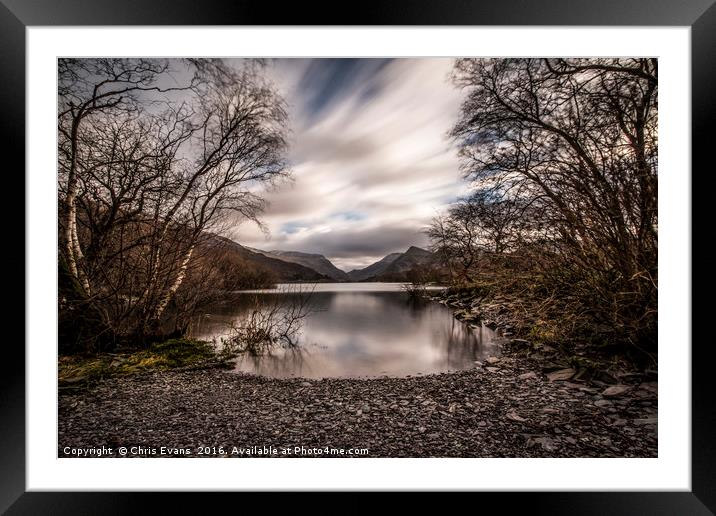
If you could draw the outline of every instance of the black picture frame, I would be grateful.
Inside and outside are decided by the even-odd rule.
[[[684,171],[684,180],[697,179],[696,170],[713,168],[710,148],[713,144],[713,122],[716,118],[716,0],[551,0],[449,1],[403,0],[384,3],[366,2],[348,9],[296,2],[278,6],[259,1],[124,0],[0,0],[0,88],[3,107],[0,127],[5,155],[18,158],[12,170],[24,170],[25,102],[25,30],[27,26],[66,25],[406,25],[532,25],[691,26],[692,114],[692,172]],[[692,350],[692,486],[691,492],[513,493],[480,493],[480,503],[498,503],[501,511],[527,504],[532,512],[552,514],[716,514],[716,412],[712,398],[712,347],[708,339],[693,339]],[[16,340],[7,338],[3,355],[6,366],[0,377],[0,510],[9,514],[53,514],[142,513],[149,509],[148,500],[157,496],[147,493],[75,493],[25,492],[25,353]],[[17,248],[6,262],[9,271],[25,270],[24,225],[19,224],[18,208],[4,209],[10,238]],[[162,496],[163,513],[171,511],[173,504],[188,509],[186,495]],[[692,207],[707,206],[708,189],[698,190],[692,187]],[[17,192],[25,192],[23,176],[14,172]],[[693,221],[700,219],[692,208]]]

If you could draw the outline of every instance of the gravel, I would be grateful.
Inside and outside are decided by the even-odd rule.
[[[59,400],[59,457],[79,455],[77,451],[105,447],[104,456],[148,457],[175,456],[212,457],[281,456],[323,457],[340,456],[340,450],[367,449],[367,457],[657,457],[657,383],[635,380],[629,389],[612,389],[606,401],[600,388],[576,381],[549,380],[532,362],[518,357],[502,356],[497,367],[480,367],[467,371],[403,378],[349,379],[273,379],[215,369],[188,371],[169,371],[105,380],[88,390],[75,393],[61,393]],[[128,448],[123,456],[118,448]]]

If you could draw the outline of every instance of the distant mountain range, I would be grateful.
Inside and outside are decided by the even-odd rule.
[[[377,272],[366,278],[358,281],[406,281],[411,279],[407,275],[412,271],[422,267],[428,267],[434,264],[436,260],[434,254],[426,250],[413,246],[403,253],[394,253],[387,256],[380,261],[363,270],[356,271],[355,277],[362,277],[365,270],[378,264],[382,264]]]
[[[267,251],[251,248],[247,248],[254,252],[261,254],[267,257],[276,259],[291,263],[298,264],[311,269],[322,275],[337,281],[350,281],[349,275],[345,272],[339,269],[323,255],[317,254],[304,253],[295,251],[285,251],[277,250]]]
[[[269,271],[281,282],[312,281],[324,282],[329,281],[347,282],[384,281],[406,281],[410,272],[417,268],[432,266],[435,262],[434,254],[418,247],[412,246],[403,253],[391,253],[380,260],[364,268],[352,270],[347,273],[339,269],[323,255],[293,251],[274,250],[268,251],[243,246],[227,238],[214,235],[211,237],[228,252],[237,254],[244,262]]]
[[[404,254],[402,253],[393,253],[386,256],[380,260],[362,269],[354,269],[347,273],[351,281],[364,281],[379,276],[384,272],[399,258]]]
[[[227,238],[221,237],[216,235],[212,235],[212,240],[221,245],[223,251],[236,254],[247,264],[270,271],[276,278],[279,282],[322,281],[329,281],[331,278],[324,275],[309,267],[266,254],[257,251],[241,245]]]

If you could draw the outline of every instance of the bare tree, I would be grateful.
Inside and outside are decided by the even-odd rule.
[[[543,251],[554,258],[547,272],[562,276],[575,290],[584,287],[583,297],[593,305],[594,312],[628,332],[644,329],[653,336],[656,306],[657,250],[657,59],[461,59],[456,62],[453,78],[456,84],[466,90],[466,98],[452,136],[460,142],[464,171],[478,189],[500,202],[489,202],[490,210],[477,214],[483,227],[499,206],[529,207],[532,226],[516,232],[542,244]],[[514,226],[506,233],[496,229],[491,236],[496,251],[504,245],[504,236],[514,233]]]
[[[237,65],[217,60],[66,59],[59,62],[59,178],[61,246],[60,257],[71,280],[76,282],[83,301],[101,314],[105,324],[113,333],[136,334],[156,332],[166,309],[186,278],[198,245],[208,231],[219,231],[228,217],[256,220],[263,208],[259,185],[273,182],[289,173],[285,161],[287,118],[284,102],[265,78],[261,64],[250,60]]]

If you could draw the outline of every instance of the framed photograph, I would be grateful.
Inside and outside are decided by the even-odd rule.
[[[708,347],[691,337],[692,164],[704,162],[714,103],[711,81],[716,13],[711,0],[665,3],[509,2],[491,5],[366,6],[349,24],[313,10],[273,12],[256,4],[222,5],[152,2],[123,7],[102,1],[85,10],[71,2],[2,2],[5,140],[23,164],[25,197],[25,347],[2,383],[2,508],[10,513],[91,513],[110,502],[133,508],[135,491],[505,491],[498,503],[526,502],[549,514],[642,512],[712,514],[716,505]]]

